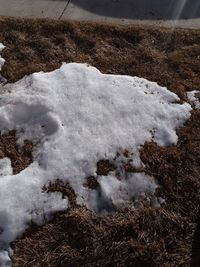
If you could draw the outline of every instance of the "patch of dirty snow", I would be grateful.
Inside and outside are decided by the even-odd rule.
[[[85,204],[88,208],[98,211],[105,209],[117,208],[136,199],[142,194],[153,195],[157,186],[153,178],[143,173],[128,174],[127,178],[119,181],[112,173],[106,177],[96,175],[96,163],[101,159],[114,158],[117,152],[126,149],[133,152],[133,164],[137,167],[142,165],[139,154],[140,147],[147,141],[154,141],[162,146],[174,145],[177,141],[176,129],[180,127],[190,116],[191,107],[188,103],[178,104],[178,96],[155,83],[136,77],[103,74],[95,68],[84,64],[64,63],[61,68],[49,73],[38,72],[28,76],[13,84],[8,84],[4,86],[5,93],[0,97],[0,129],[2,133],[15,129],[17,132],[18,144],[22,146],[25,139],[31,140],[35,145],[33,156],[33,163],[19,174],[12,175],[8,161],[2,169],[2,174],[5,168],[5,175],[0,176],[0,248],[5,249],[8,245],[25,231],[31,221],[41,224],[48,220],[55,211],[66,209],[69,205],[68,201],[60,192],[48,193],[42,191],[43,185],[58,179],[68,182],[75,192],[79,204]],[[94,190],[84,187],[85,179],[89,176],[95,176],[100,185],[99,190]]]
[[[199,93],[200,95],[200,91],[195,90],[187,92],[187,96],[190,103],[194,105],[196,109],[200,109],[200,102],[198,98],[197,99],[196,94]]]
[[[2,58],[0,54],[0,72],[2,68],[2,67],[4,64],[5,63],[5,59]],[[0,87],[2,83],[3,85],[6,81],[6,79],[1,76],[1,73],[0,76]],[[1,42],[0,45],[0,53],[5,47]]]

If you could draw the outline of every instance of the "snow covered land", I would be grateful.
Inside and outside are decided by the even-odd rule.
[[[116,171],[120,171],[120,166],[123,162],[122,152],[126,149],[131,152],[132,163],[135,168],[141,168],[143,164],[140,159],[139,150],[144,143],[152,140],[161,146],[175,145],[177,141],[176,129],[182,126],[190,116],[191,107],[188,103],[178,104],[178,96],[155,83],[136,77],[103,74],[95,68],[84,64],[64,64],[58,69],[49,73],[38,72],[28,76],[13,84],[2,85],[3,93],[0,98],[0,132],[4,133],[16,129],[18,143],[20,147],[26,139],[30,140],[34,143],[33,162],[27,168],[18,174],[13,175],[10,159],[5,158],[0,161],[0,266],[10,266],[10,260],[8,255],[9,244],[23,233],[31,221],[42,225],[54,212],[63,210],[69,207],[68,199],[63,197],[60,192],[48,193],[42,190],[43,186],[57,179],[68,182],[77,195],[77,203],[86,205],[90,209],[99,212],[111,206],[119,208],[132,203],[132,198],[137,199],[142,194],[152,197],[158,186],[153,178],[143,173],[128,173],[124,178],[124,172],[120,172],[120,179],[116,177]],[[113,159],[118,151],[121,155],[117,161],[117,170],[112,172],[107,176],[97,176],[96,171],[96,163],[101,159]],[[94,176],[100,185],[100,190],[88,189],[84,184],[87,176]],[[5,61],[0,57],[0,65]],[[0,44],[0,49],[4,48]]]

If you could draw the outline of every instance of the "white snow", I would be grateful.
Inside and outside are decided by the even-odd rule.
[[[0,266],[3,267],[10,267],[11,265],[11,259],[10,259],[8,250],[0,250]]]
[[[1,69],[5,61],[0,55],[0,72],[1,70]],[[5,47],[1,42],[0,45],[0,53]]]
[[[187,92],[187,96],[190,103],[194,105],[196,109],[200,109],[200,102],[199,100],[195,95],[200,92],[200,91],[195,90]]]
[[[144,173],[128,173],[125,180],[120,180],[116,179],[114,175],[102,176],[98,177],[98,181],[101,189],[99,193],[100,193],[99,200],[98,198],[99,204],[99,210],[103,210],[103,209],[107,208],[108,202],[110,205],[109,209],[111,210],[115,207],[120,207],[124,205],[130,205],[130,198],[138,199],[141,195],[153,195],[157,186],[154,181],[152,177],[149,176]]]
[[[96,163],[101,159],[113,159],[117,153],[126,149],[132,152],[133,163],[135,167],[143,165],[139,156],[139,149],[145,142],[153,140],[162,146],[175,145],[177,141],[176,129],[182,126],[185,121],[190,117],[191,106],[187,103],[177,104],[178,96],[155,83],[136,77],[103,74],[94,67],[82,64],[62,64],[61,68],[49,73],[38,72],[25,77],[16,83],[4,85],[5,92],[0,98],[0,129],[2,133],[13,129],[17,129],[18,144],[22,145],[25,139],[32,140],[35,145],[33,156],[34,160],[31,165],[18,174],[12,175],[10,163],[7,159],[0,161],[1,172],[0,181],[0,247],[3,251],[8,245],[12,241],[22,234],[32,220],[40,225],[50,218],[51,214],[59,210],[66,209],[69,205],[68,201],[60,192],[50,193],[42,192],[42,187],[50,181],[60,179],[69,183],[77,194],[77,200],[79,204],[84,204],[89,208],[98,211],[120,207],[131,202],[132,197],[137,199],[141,194],[153,195],[157,186],[153,178],[143,173],[127,174],[126,178],[121,171],[121,179],[117,179],[114,171],[108,177],[96,175]],[[94,175],[101,186],[98,190],[87,189],[84,185],[86,177]],[[123,159],[116,163],[120,165]]]
[[[12,168],[10,159],[5,157],[6,158],[0,159],[0,177],[2,176],[11,175],[13,174],[13,170]]]

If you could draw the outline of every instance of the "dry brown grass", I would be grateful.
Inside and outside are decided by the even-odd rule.
[[[7,60],[3,70],[3,75],[10,81],[16,81],[26,75],[36,71],[50,71],[59,67],[62,62],[86,62],[98,68],[105,73],[123,74],[142,77],[155,81],[162,85],[166,86],[177,93],[182,97],[185,90],[198,89],[200,84],[200,79],[199,75],[200,69],[199,59],[200,51],[200,35],[198,30],[188,30],[180,29],[173,32],[169,29],[165,29],[142,27],[121,27],[105,25],[82,23],[75,23],[60,21],[17,19],[0,19],[0,39],[7,48],[3,51],[3,55]]]
[[[70,266],[135,266],[137,267],[166,266],[189,266],[190,258],[191,241],[193,232],[193,225],[188,224],[186,219],[162,209],[157,210],[149,208],[138,209],[134,211],[128,210],[112,215],[108,215],[103,217],[99,217],[95,214],[83,208],[74,208],[63,214],[57,215],[52,222],[38,229],[32,234],[24,238],[15,244],[13,262],[14,266],[30,266],[35,267],[43,266],[47,267],[61,266],[65,267]]]
[[[32,226],[31,231],[27,232],[22,239],[12,244],[14,251],[13,263],[14,267],[29,266],[49,266],[53,267],[82,266],[95,266],[178,267],[196,266],[200,266],[200,249],[198,243],[200,232],[198,226],[193,238],[200,201],[200,111],[196,110],[192,114],[191,119],[178,132],[179,140],[177,146],[161,148],[154,143],[145,144],[141,151],[141,156],[146,166],[145,172],[152,174],[161,186],[159,194],[165,197],[167,204],[159,209],[145,207],[135,210],[127,209],[114,214],[99,217],[95,214],[82,207],[77,206],[73,190],[68,185],[57,183],[43,189],[52,191],[60,190],[70,198],[73,208],[63,213],[56,215],[53,221],[42,227]],[[2,56],[7,60],[3,70],[3,75],[10,81],[15,81],[27,74],[40,70],[49,71],[59,67],[62,62],[86,62],[95,66],[105,73],[109,73],[135,75],[147,78],[167,87],[179,95],[184,101],[186,90],[200,89],[200,31],[177,29],[173,33],[168,29],[140,27],[121,27],[95,24],[60,22],[40,20],[10,19],[0,19],[0,41],[7,46]],[[97,165],[97,172],[105,174],[113,169],[108,160],[103,158]],[[94,177],[87,177],[85,186],[92,188],[98,187]],[[134,171],[127,164],[126,171]]]
[[[27,167],[32,161],[32,153],[33,145],[29,140],[25,141],[23,146],[21,147],[17,146],[16,142],[16,138],[15,131],[8,132],[10,133],[0,135],[0,159],[6,157],[10,158],[12,167],[13,169],[13,174],[14,174],[18,173]]]

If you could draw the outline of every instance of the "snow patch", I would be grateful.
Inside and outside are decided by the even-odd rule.
[[[0,73],[0,88],[2,92],[2,88],[1,85],[6,83],[6,79],[3,77],[2,76]],[[0,71],[1,71],[3,64],[4,66],[5,61],[6,60],[2,58],[0,54]],[[0,53],[5,47],[1,42],[0,45]]]
[[[97,179],[100,185],[99,196],[97,200],[96,206],[98,211],[107,210],[109,205],[109,211],[115,210],[115,207],[124,208],[122,207],[130,205],[132,199],[138,199],[142,196],[153,196],[157,187],[158,187],[152,177],[149,176],[144,173],[128,173],[125,180],[120,180],[116,179],[116,177],[111,175],[98,177]]]
[[[176,129],[182,126],[185,121],[190,117],[191,106],[186,103],[177,105],[178,96],[155,83],[136,77],[103,74],[94,67],[82,64],[62,64],[61,68],[49,73],[38,72],[25,77],[16,83],[4,85],[5,92],[0,99],[0,131],[5,133],[16,128],[18,142],[21,146],[26,139],[32,140],[35,146],[33,157],[33,163],[19,174],[12,175],[7,159],[2,165],[3,174],[0,179],[0,247],[4,248],[24,232],[31,221],[41,224],[46,222],[55,211],[66,209],[69,205],[67,199],[63,198],[61,192],[47,193],[42,191],[43,185],[58,179],[68,182],[77,195],[77,202],[97,211],[116,208],[131,202],[131,198],[137,198],[142,194],[153,195],[157,186],[153,178],[143,173],[128,174],[126,178],[122,172],[120,181],[111,173],[108,177],[96,175],[96,163],[101,159],[113,159],[117,152],[126,149],[132,152],[133,166],[138,167],[143,166],[139,154],[140,147],[147,141],[154,141],[163,146],[174,145],[177,141]],[[94,190],[84,187],[85,179],[89,176],[95,176],[100,185],[99,190]]]
[[[189,101],[190,101],[190,103],[194,105],[196,109],[200,109],[200,102],[198,98],[196,96],[197,93],[200,93],[200,91],[194,90],[193,91],[187,92],[187,96]]]
[[[0,55],[0,71],[5,61]],[[0,45],[0,53],[5,47],[1,42]]]
[[[10,253],[6,250],[0,250],[0,266],[3,267],[10,267],[11,265],[11,260],[9,254]]]
[[[0,159],[0,177],[2,176],[11,175],[13,174],[13,170],[11,164],[11,162],[9,158],[2,158],[4,159]]]

